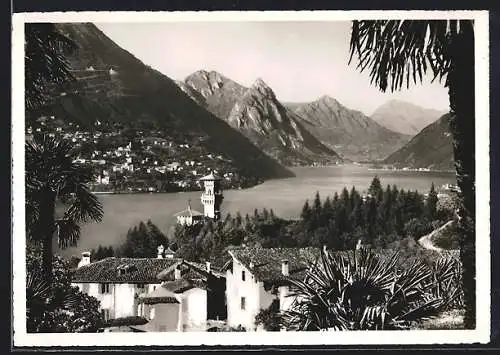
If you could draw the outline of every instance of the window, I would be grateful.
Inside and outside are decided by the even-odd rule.
[[[138,293],[145,293],[146,291],[146,289],[147,285],[145,284],[137,284],[137,289]]]
[[[245,310],[246,308],[246,299],[245,297],[241,297],[241,305],[240,303],[241,310]]]
[[[245,281],[246,280],[246,276],[245,271],[242,271],[242,281]]]
[[[108,309],[101,309],[101,313],[105,321],[109,320],[110,318],[110,310]]]
[[[109,294],[110,292],[110,284],[104,283],[102,284],[100,284],[100,293],[103,294]]]

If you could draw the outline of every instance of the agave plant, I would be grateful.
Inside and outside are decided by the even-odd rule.
[[[437,285],[447,285],[453,274],[443,264],[433,269],[419,259],[412,261],[408,267],[402,269],[398,253],[393,253],[389,258],[382,258],[370,250],[361,249],[343,254],[332,254],[324,249],[318,263],[311,265],[303,281],[290,279],[294,299],[290,309],[284,312],[284,323],[288,330],[364,330],[407,329],[417,321],[437,315],[450,303],[449,297],[439,295]]]

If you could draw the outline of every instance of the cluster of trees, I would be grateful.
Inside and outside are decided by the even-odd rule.
[[[375,248],[383,248],[408,245],[408,239],[415,240],[453,218],[453,210],[437,209],[437,192],[432,184],[427,197],[415,191],[406,191],[395,186],[383,188],[378,177],[374,177],[366,196],[361,196],[354,187],[349,191],[345,187],[340,195],[336,193],[331,199],[328,195],[323,202],[318,192],[311,205],[306,201],[299,220],[287,220],[276,217],[273,211],[265,209],[243,217],[238,213],[234,217],[229,214],[224,219],[191,226],[176,226],[173,239],[178,247],[177,256],[196,261],[209,260],[216,262],[225,259],[225,250],[229,247],[242,245],[267,247],[321,247],[326,244],[329,248],[341,250],[354,248],[358,240]]]
[[[54,256],[51,264],[53,277],[50,284],[46,281],[42,272],[42,249],[38,243],[29,243],[26,254],[27,278],[26,296],[27,314],[27,332],[95,332],[104,325],[104,320],[99,309],[99,300],[79,291],[77,287],[71,286],[71,275],[69,262],[58,256]]]
[[[98,247],[91,250],[91,257],[93,262],[101,260],[110,257],[148,258],[156,257],[157,253],[157,249],[159,245],[163,245],[166,249],[169,245],[172,249],[176,249],[175,243],[171,243],[163,232],[150,219],[146,222],[142,221],[137,225],[128,230],[125,241],[120,245],[116,247],[99,245]],[[70,261],[72,268],[76,267],[80,259],[74,256]]]
[[[433,184],[426,198],[417,191],[408,191],[387,185],[385,189],[376,175],[369,188],[367,195],[363,196],[353,187],[349,192],[345,187],[339,196],[336,192],[333,198],[327,197],[323,202],[317,192],[311,207],[307,201],[302,209],[301,219],[302,239],[299,244],[327,245],[332,248],[339,249],[352,249],[358,240],[375,247],[386,248],[390,243],[405,237],[419,238],[451,218],[451,211],[437,209],[438,196]]]

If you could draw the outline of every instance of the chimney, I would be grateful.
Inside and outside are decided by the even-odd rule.
[[[323,245],[323,253],[325,253],[326,255],[327,251],[327,246],[325,245]]]
[[[164,251],[165,249],[163,245],[159,245],[157,248],[158,252],[157,253],[157,257],[158,259],[162,259],[163,257]]]
[[[176,280],[180,280],[181,278],[181,271],[179,266],[178,265],[175,269],[174,275],[174,279]]]
[[[249,263],[249,267],[251,270],[255,268],[254,267],[255,265],[253,261],[252,261]]]
[[[282,272],[283,276],[289,276],[289,264],[288,260],[283,260],[282,263]]]
[[[361,239],[358,239],[357,245],[356,246],[356,250],[360,250],[362,247],[362,243]]]
[[[211,263],[207,261],[206,264],[206,269],[209,274],[211,271]]]
[[[79,263],[78,264],[78,268],[83,267],[81,266],[89,265],[91,262],[91,253],[88,251],[84,251],[86,252],[82,252],[82,257]]]

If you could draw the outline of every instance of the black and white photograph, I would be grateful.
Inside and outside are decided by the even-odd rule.
[[[13,84],[12,149],[13,237],[13,325],[15,346],[273,345],[302,344],[452,344],[489,342],[490,333],[490,299],[488,11],[341,11],[219,12],[74,12],[13,14]]]

